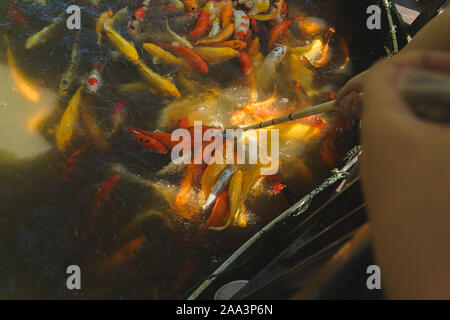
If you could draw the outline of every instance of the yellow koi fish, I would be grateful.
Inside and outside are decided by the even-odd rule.
[[[88,108],[85,104],[80,108],[81,120],[94,144],[100,149],[104,151],[108,149],[109,145],[106,137],[98,126],[98,122],[94,113],[92,109]]]
[[[234,58],[239,55],[239,51],[233,49],[229,47],[194,47],[194,52],[198,54],[201,58],[211,64],[216,64],[230,60]]]
[[[199,197],[203,205],[205,203],[208,195],[210,194],[215,183],[219,177],[222,171],[225,169],[226,165],[225,163],[221,164],[216,163],[212,163],[206,168],[202,176],[201,185],[201,189],[199,195]]]
[[[180,99],[181,95],[176,86],[170,81],[166,79],[157,73],[156,73],[146,66],[141,60],[137,62],[138,69],[144,80],[152,86],[165,95],[172,95]]]
[[[144,43],[143,47],[148,53],[154,57],[158,57],[160,59],[165,63],[169,65],[183,65],[184,61],[181,59],[173,55],[169,52],[154,44],[148,43]]]
[[[25,76],[18,67],[13,54],[9,46],[8,37],[4,36],[5,41],[7,45],[7,56],[8,64],[14,84],[18,87],[19,91],[28,99],[34,102],[38,102],[40,100],[41,94],[39,90],[27,80]]]
[[[83,86],[80,87],[70,101],[65,111],[58,127],[56,131],[56,143],[60,151],[64,152],[67,148],[69,142],[73,135],[75,128],[79,122],[80,116],[80,108],[82,100],[82,94]]]
[[[25,47],[26,49],[30,49],[34,48],[39,45],[43,44],[49,41],[59,26],[64,20],[63,17],[65,14],[65,12],[63,12],[49,25],[45,27],[40,31],[36,33],[27,39]]]

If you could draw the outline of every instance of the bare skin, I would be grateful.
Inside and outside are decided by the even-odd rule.
[[[447,247],[450,242],[450,201],[449,192],[450,170],[450,127],[422,121],[413,114],[403,100],[398,89],[398,84],[406,79],[413,69],[432,69],[450,74],[450,52],[415,51],[402,54],[396,58],[378,63],[367,73],[367,80],[364,85],[363,134],[363,154],[362,162],[363,186],[368,205],[376,258],[381,268],[383,287],[388,299],[450,299],[450,254]]]
[[[391,59],[396,59],[407,53],[419,50],[433,50],[450,51],[450,44],[448,32],[444,30],[450,30],[450,8],[448,8],[443,12],[432,20],[418,32],[408,45],[407,45],[395,56]],[[362,100],[357,93],[361,92],[368,73],[370,69],[355,76],[347,82],[343,88],[338,93],[336,98],[335,105],[343,116],[358,117],[361,115],[362,104]]]

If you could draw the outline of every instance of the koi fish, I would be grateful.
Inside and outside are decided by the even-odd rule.
[[[9,13],[8,11],[8,13],[12,20],[18,25],[22,28],[26,27],[27,25],[26,21],[22,13],[15,5],[11,0],[8,0]]]
[[[214,37],[213,38],[205,39],[200,40],[196,42],[196,45],[202,44],[206,44],[206,45],[227,40],[234,32],[234,24],[230,23],[220,32]]]
[[[304,38],[309,39],[314,36],[322,33],[326,31],[327,26],[326,22],[322,19],[315,17],[311,17],[302,16],[294,18],[294,22],[293,26]]]
[[[224,189],[217,197],[217,199],[210,215],[207,220],[205,224],[205,229],[223,226],[226,222],[230,214],[230,210],[229,191]]]
[[[104,151],[108,149],[109,147],[106,136],[99,127],[97,119],[92,109],[88,105],[84,104],[80,107],[80,112],[81,120],[89,135],[92,142],[100,149]]]
[[[258,14],[253,16],[253,17],[255,20],[264,21],[268,21],[274,19],[279,15],[284,4],[284,0],[280,0],[279,3],[278,1],[275,8],[272,8],[271,12],[266,14]]]
[[[76,79],[79,68],[80,67],[81,59],[80,49],[78,40],[79,36],[79,32],[77,35],[77,39],[72,49],[71,58],[68,65],[61,78],[59,86],[59,95],[63,97],[68,95]]]
[[[239,53],[239,60],[241,69],[244,75],[249,75],[250,73],[253,69],[253,63],[251,57],[245,52],[243,51]]]
[[[269,39],[268,44],[268,48],[267,46],[268,51],[272,50],[274,44],[280,37],[285,30],[287,30],[291,23],[291,21],[287,19],[286,19],[281,22],[282,23],[277,24],[272,28]]]
[[[220,43],[215,43],[211,44],[211,46],[216,47],[229,47],[236,50],[241,51],[246,49],[247,45],[247,43],[243,41],[239,40],[227,40],[229,41],[218,42]]]
[[[170,95],[178,98],[182,97],[176,86],[170,81],[158,74],[153,71],[145,65],[142,61],[138,61],[137,66],[138,66],[138,70],[145,81],[155,88],[160,92],[165,95]]]
[[[213,22],[209,33],[207,37],[207,38],[211,38],[217,35],[220,31],[220,20],[219,18],[215,18]]]
[[[235,219],[238,213],[241,208],[243,201],[242,197],[243,175],[242,171],[238,169],[233,175],[230,181],[228,190],[229,202],[230,208],[228,218],[226,222],[223,226],[215,227],[209,227],[209,229],[218,231],[226,229]]]
[[[151,93],[152,94],[157,95],[158,91],[145,83],[141,81],[130,83],[124,84],[119,86],[116,91],[117,95],[121,97],[125,97],[131,94],[132,95],[150,91]]]
[[[93,217],[95,217],[103,206],[103,205],[120,179],[120,175],[113,175],[104,180],[100,185],[94,197],[93,202],[92,209]]]
[[[33,102],[37,102],[41,99],[41,94],[37,87],[27,80],[26,76],[22,72],[19,68],[12,52],[9,45],[9,41],[6,35],[4,35],[4,39],[6,43],[7,47],[7,58],[8,64],[14,84],[18,87],[19,91],[28,99]]]
[[[182,1],[178,0],[169,0],[169,4],[170,4],[176,8],[178,10],[184,10],[184,3]]]
[[[284,58],[287,50],[286,46],[281,45],[276,47],[267,55],[259,68],[257,74],[258,72],[257,79],[258,87],[264,90],[267,89],[267,85],[273,80],[272,78],[275,73],[277,67]]]
[[[330,48],[330,42],[332,38],[335,33],[335,31],[333,28],[329,28],[328,33],[327,39],[324,45],[322,46],[321,55],[320,59],[314,64],[315,67],[320,68],[324,67],[325,66],[329,63],[331,59]]]
[[[217,163],[211,163],[211,164],[207,166],[207,167],[203,173],[201,181],[201,188],[199,194],[199,198],[202,203],[206,202],[206,197],[210,194],[213,187],[218,178],[222,171],[226,168],[226,164],[224,163],[221,164]]]
[[[93,67],[87,81],[86,86],[87,89],[90,94],[96,94],[100,88],[102,84],[101,68],[100,68],[99,64],[96,63]]]
[[[129,128],[127,129],[140,145],[154,152],[162,154],[166,154],[168,151],[164,145],[160,142],[148,136],[141,133],[138,129]]]
[[[131,37],[133,41],[136,41],[136,36],[135,32],[138,24],[142,21],[146,14],[148,9],[145,7],[141,7],[136,10],[132,16],[128,24],[128,29]]]
[[[233,6],[231,3],[227,3],[222,9],[220,16],[222,27],[222,29],[224,29],[231,23],[233,12]]]
[[[226,188],[230,181],[233,175],[236,171],[236,168],[233,166],[227,166],[222,172],[219,178],[213,187],[211,193],[209,194],[205,204],[202,206],[202,210],[205,211],[209,209],[216,199],[219,194]]]
[[[170,27],[167,18],[166,20],[166,30],[168,34],[172,41],[172,44],[175,45],[182,46],[191,49],[193,48],[192,44],[189,41],[175,33],[176,32],[172,31]]]
[[[128,260],[141,249],[141,248],[147,241],[147,236],[143,235],[127,243],[123,246],[105,261],[103,265],[108,268],[113,268],[118,266],[122,264]]]
[[[173,55],[169,52],[154,44],[148,43],[144,43],[143,46],[144,50],[154,57],[156,57],[160,59],[165,63],[169,65],[183,65],[184,61],[181,59]]]
[[[69,142],[73,135],[75,129],[78,125],[80,117],[80,108],[82,100],[82,92],[83,86],[80,86],[79,88],[71,99],[62,117],[55,134],[56,136],[56,143],[60,151],[64,152],[67,148]]]
[[[47,4],[46,0],[30,0],[32,1],[39,4],[44,7],[48,6],[47,5]]]
[[[245,40],[248,38],[249,34],[249,18],[246,13],[242,10],[234,10],[234,14],[235,34],[235,38],[239,40]]]
[[[114,17],[105,21],[103,25],[103,29],[112,45],[117,49],[131,62],[136,63],[139,61],[139,56],[137,51],[134,46],[122,37],[118,32],[114,30],[113,25],[114,21],[115,21]]]
[[[188,38],[193,39],[199,38],[203,36],[207,31],[209,26],[210,21],[210,17],[208,12],[206,11],[202,11],[196,25],[194,29],[189,33]]]
[[[173,52],[178,56],[185,60],[188,65],[192,68],[200,71],[205,74],[209,72],[208,66],[204,60],[196,53],[188,48],[166,44],[166,45],[163,46],[169,49],[168,50]]]
[[[263,12],[265,12],[269,9],[270,5],[270,1],[268,0],[254,0],[254,4],[248,12],[248,15],[251,17]]]
[[[196,0],[184,0],[184,7],[185,11],[193,11],[197,10],[198,6]]]
[[[120,125],[123,123],[127,110],[123,101],[119,100],[116,104],[111,113],[112,131],[112,132],[116,132]]]
[[[100,46],[102,43],[102,34],[104,30],[103,28],[105,21],[113,17],[114,13],[112,9],[111,9],[104,11],[99,17],[96,22],[96,28],[97,40],[97,44]]]
[[[216,64],[230,60],[239,55],[239,51],[233,49],[228,47],[197,47],[193,49],[202,59],[212,64]]]
[[[250,43],[248,51],[248,53],[252,60],[255,64],[256,65],[260,64],[263,60],[264,59],[263,55],[260,51],[260,42],[258,37],[255,37]]]
[[[171,134],[167,133],[157,132],[150,132],[139,129],[134,128],[135,131],[141,133],[141,134],[154,139],[163,144],[167,149],[171,149],[176,145],[178,144],[178,141],[172,141],[171,138]]]
[[[63,12],[50,24],[42,29],[42,30],[36,33],[27,39],[25,46],[26,49],[31,49],[48,42],[53,36],[58,28],[59,28],[59,26],[64,20],[63,18],[65,14],[65,12]]]
[[[65,181],[69,180],[72,173],[74,171],[79,160],[82,156],[88,149],[90,145],[91,144],[86,144],[79,148],[74,151],[67,160],[64,165],[62,169],[62,177]]]
[[[273,190],[269,193],[270,196],[274,196],[280,194],[283,190],[287,188],[287,187],[278,176],[277,176],[271,175],[273,176],[268,176],[268,178],[269,180]]]

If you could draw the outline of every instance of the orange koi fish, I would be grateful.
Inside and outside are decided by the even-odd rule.
[[[191,39],[194,39],[202,37],[207,31],[209,26],[210,21],[209,12],[205,11],[201,11],[200,16],[194,29],[189,33],[187,37]]]
[[[116,132],[118,128],[122,123],[126,114],[127,111],[125,105],[123,101],[119,100],[116,104],[111,113],[112,131],[112,132]]]
[[[177,127],[185,129],[188,129],[190,125],[189,126],[189,122],[188,118],[184,118],[180,119],[177,123]]]
[[[184,0],[184,5],[185,11],[193,11],[197,10],[198,6],[196,0]]]
[[[273,47],[273,46],[278,39],[279,39],[283,32],[287,30],[291,23],[291,21],[287,19],[285,19],[280,23],[276,24],[272,29],[271,31],[267,49],[270,52]]]
[[[93,214],[93,218],[95,218],[105,202],[111,193],[113,189],[117,184],[119,180],[120,176],[118,175],[114,175],[109,177],[103,181],[98,189],[93,201],[92,210]]]
[[[321,56],[320,59],[313,65],[317,68],[320,68],[325,66],[330,62],[331,58],[330,51],[329,53],[330,48],[329,44],[335,32],[335,30],[334,29],[330,27],[328,31],[327,41],[325,43],[322,48],[321,52]]]
[[[89,76],[87,82],[86,86],[89,93],[92,94],[96,94],[100,88],[102,84],[101,67],[96,63],[93,67]]]
[[[230,23],[225,27],[225,28],[214,37],[206,39],[203,39],[196,42],[196,45],[203,44],[209,45],[210,44],[227,40],[234,32],[234,28],[235,30],[234,24]]]
[[[222,10],[220,16],[221,21],[222,29],[225,29],[231,22],[232,17],[233,13],[233,7],[231,3],[229,3],[225,5]]]
[[[142,146],[154,152],[162,154],[166,154],[168,151],[164,145],[160,142],[142,133],[141,133],[139,129],[130,128],[126,129],[129,131],[131,135],[133,135],[137,142]]]
[[[70,157],[67,160],[64,165],[62,169],[62,178],[67,181],[69,180],[72,173],[76,168],[76,165],[78,161],[86,151],[89,148],[90,144],[88,144],[81,147],[74,151]]]
[[[234,10],[235,35],[236,39],[241,40],[245,40],[248,38],[249,34],[249,18],[246,13],[242,10]]]
[[[215,227],[219,227],[225,224],[230,213],[229,190],[224,190],[218,195],[214,206],[210,215],[205,224],[205,228]]]
[[[179,46],[175,46],[170,44],[165,44],[167,45],[163,45],[163,46],[176,55],[184,59],[193,69],[198,70],[205,74],[209,72],[208,66],[204,60],[202,60],[200,56],[193,51],[187,48]]]
[[[251,58],[246,52],[242,51],[241,53],[240,51],[239,60],[241,69],[244,74],[245,75],[249,75],[250,73],[253,69],[253,63]]]

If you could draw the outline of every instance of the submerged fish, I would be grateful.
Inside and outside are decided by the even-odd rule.
[[[227,187],[233,175],[236,171],[236,169],[234,166],[228,165],[222,172],[219,178],[212,189],[211,193],[209,194],[205,204],[204,204],[201,209],[205,211],[209,209],[216,199],[219,194]]]
[[[249,34],[249,29],[250,25],[249,18],[246,13],[242,10],[234,10],[235,38],[239,40],[245,40],[248,38]]]
[[[273,89],[272,88],[268,88],[269,84],[273,83],[276,69],[280,63],[284,58],[287,50],[286,46],[280,45],[273,49],[265,58],[263,62],[259,68],[258,68],[256,81],[257,80],[258,89],[263,90]]]
[[[83,86],[80,86],[70,101],[57,128],[55,135],[56,135],[56,143],[60,151],[66,151],[69,142],[72,137],[76,127],[79,125],[80,113],[80,108],[82,101],[82,92]]]
[[[281,0],[276,3],[276,7],[272,9],[270,13],[260,14],[255,15],[252,17],[256,20],[263,21],[267,21],[275,19],[279,15],[284,4],[284,0]]]
[[[112,131],[113,133],[116,132],[119,127],[124,121],[124,120],[127,110],[123,101],[119,100],[116,104],[111,113]]]
[[[285,30],[287,30],[291,23],[291,21],[287,19],[285,19],[280,23],[276,24],[272,29],[270,35],[268,44],[267,49],[268,51],[272,50],[273,46],[275,43],[280,37]]]
[[[268,0],[254,0],[254,4],[248,12],[248,15],[251,17],[264,12],[268,10],[270,6],[270,1]]]
[[[124,263],[130,259],[147,241],[147,236],[143,235],[130,241],[124,245],[105,261],[100,265],[100,269],[107,269],[114,268]]]
[[[19,8],[17,8],[15,4],[10,0],[8,0],[8,14],[14,22],[22,28],[26,27],[27,25],[27,23],[22,13]]]
[[[73,46],[71,55],[71,59],[68,65],[61,78],[59,86],[59,95],[63,97],[68,95],[72,87],[76,81],[77,76],[81,61],[80,49],[79,44],[78,38],[80,37],[78,32],[77,38]]]
[[[216,64],[224,62],[230,60],[239,55],[239,51],[233,49],[228,47],[197,47],[193,49],[202,59],[212,64]]]
[[[113,16],[113,18],[108,19],[104,22],[103,26],[104,31],[113,46],[117,49],[131,62],[136,63],[139,61],[139,56],[137,51],[134,46],[125,39],[113,28],[113,24],[115,20]]]
[[[214,37],[206,39],[203,39],[196,42],[196,45],[203,44],[210,44],[227,40],[233,33],[235,29],[235,28],[234,24],[230,23],[220,32]]]
[[[239,59],[241,70],[242,71],[244,75],[249,75],[250,73],[253,69],[253,63],[251,57],[245,52],[243,51],[239,53]]]
[[[86,86],[87,89],[90,94],[96,94],[100,88],[102,84],[101,68],[97,62],[93,67],[87,81]]]
[[[168,44],[167,44],[163,46],[172,52],[186,61],[186,63],[194,69],[206,74],[209,71],[208,66],[206,63],[198,54],[191,50],[187,48],[180,46],[176,46]]]
[[[74,171],[79,160],[82,156],[88,149],[90,146],[90,144],[86,144],[75,150],[66,161],[63,167],[62,172],[62,177],[65,181],[69,180],[73,172]]]
[[[158,57],[160,59],[165,63],[169,65],[182,65],[184,64],[183,60],[173,55],[169,52],[154,44],[148,43],[144,43],[143,46],[144,50],[154,57]]]
[[[42,29],[42,30],[36,33],[27,39],[25,46],[26,49],[31,49],[43,44],[49,42],[56,32],[59,27],[63,22],[64,21],[63,17],[65,16],[65,12],[63,12],[50,24]]]
[[[203,36],[207,31],[209,27],[210,22],[209,13],[206,11],[201,10],[200,16],[194,29],[189,33],[188,38],[193,39],[199,38]]]
[[[99,126],[98,121],[95,114],[92,109],[88,104],[83,104],[80,108],[80,114],[81,120],[91,140],[95,146],[104,151],[109,148],[109,144],[107,140],[107,136],[104,134]]]
[[[231,3],[227,3],[222,9],[220,16],[222,27],[224,29],[231,23],[233,14],[233,6]]]
[[[12,78],[14,83],[18,88],[21,93],[28,99],[34,102],[38,102],[41,98],[41,94],[37,87],[29,81],[19,68],[12,52],[10,48],[8,38],[4,36],[5,41],[7,45],[7,56],[8,64]]]

